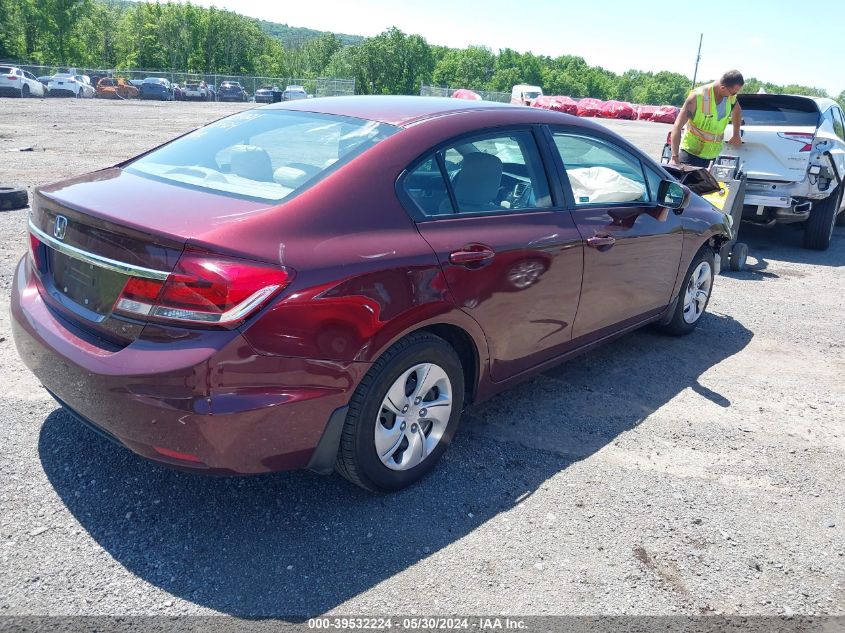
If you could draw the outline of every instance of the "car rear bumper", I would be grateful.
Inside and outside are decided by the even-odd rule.
[[[15,86],[4,85],[6,86],[0,86],[0,96],[8,96],[17,97],[21,96],[21,92],[22,88],[19,86],[15,87]]]
[[[77,93],[71,89],[59,88],[49,88],[49,97],[74,97]]]
[[[181,468],[220,474],[245,474],[278,471],[306,467],[333,412],[345,405],[369,365],[258,355],[237,331],[195,331],[181,339],[162,336],[139,339],[119,351],[106,349],[55,314],[43,301],[25,256],[15,271],[11,302],[13,338],[21,358],[51,394],[80,419],[143,457]]]

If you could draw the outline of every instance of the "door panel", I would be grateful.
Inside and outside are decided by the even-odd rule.
[[[443,268],[449,288],[458,306],[476,319],[484,330],[491,353],[491,376],[497,382],[566,351],[560,348],[571,341],[581,284],[583,249],[580,236],[568,212],[546,211],[531,213],[466,217],[457,216],[418,224],[421,234],[432,245]],[[449,256],[486,246],[495,255],[462,264],[459,257]]]
[[[583,259],[583,243],[569,211],[555,209],[546,169],[532,129],[510,129],[457,138],[418,162],[404,177],[401,188],[418,220],[418,230],[433,248],[444,271],[449,288],[457,306],[475,318],[486,334],[491,355],[491,378],[500,381],[565,351],[563,347],[570,342],[581,286]]]
[[[652,314],[668,306],[677,275],[683,246],[683,232],[680,218],[669,210],[654,203],[661,176],[643,164],[637,156],[606,139],[588,134],[552,130],[552,139],[564,169],[561,178],[571,189],[575,205],[571,215],[585,244],[583,284],[578,312],[573,329],[573,338],[602,336],[638,317]]]
[[[584,278],[581,300],[573,334],[575,338],[593,333],[640,315],[644,315],[666,307],[670,301],[681,256],[683,235],[680,218],[667,210],[646,205],[624,208],[592,208],[585,210],[577,209],[572,213],[579,231],[586,242],[595,236],[616,238],[612,246],[586,247],[584,257]]]

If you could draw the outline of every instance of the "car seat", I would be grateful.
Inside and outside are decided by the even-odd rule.
[[[452,184],[459,211],[469,212],[490,210],[500,208],[499,204],[494,201],[500,189],[503,169],[503,163],[497,156],[481,152],[473,152],[464,156],[460,171],[455,176]]]
[[[257,181],[269,182],[273,182],[273,170],[271,160],[267,151],[260,147],[249,145],[236,145],[231,148],[231,173],[241,177]]]

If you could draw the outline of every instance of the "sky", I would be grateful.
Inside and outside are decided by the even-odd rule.
[[[820,4],[790,0],[735,0],[728,2],[601,0],[487,0],[477,3],[460,0],[361,0],[349,1],[311,0],[301,1],[267,0],[191,0],[195,4],[229,9],[249,16],[300,27],[365,36],[375,35],[394,25],[408,34],[420,34],[431,44],[462,48],[471,45],[486,45],[496,53],[501,47],[553,57],[565,54],[582,56],[591,65],[598,65],[618,73],[631,69],[649,71],[670,70],[692,77],[700,34],[704,33],[697,79],[716,79],[726,70],[737,67],[744,75],[777,84],[793,83],[824,88],[834,97],[845,89],[845,2],[834,0]]]

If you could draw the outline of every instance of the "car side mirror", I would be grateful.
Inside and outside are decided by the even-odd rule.
[[[658,188],[657,195],[657,201],[659,205],[673,210],[677,213],[681,213],[689,203],[691,195],[691,190],[687,187],[675,181],[669,180],[662,180]]]

